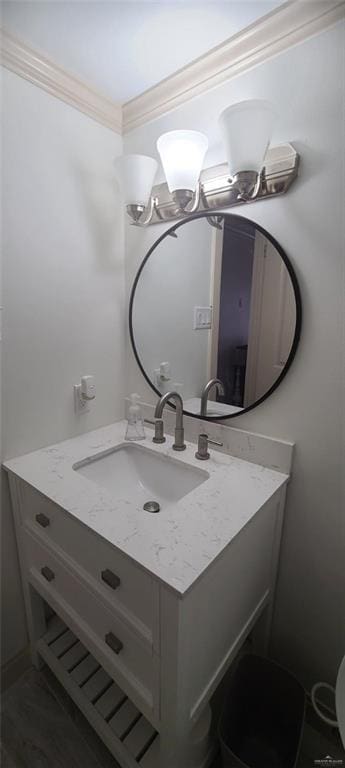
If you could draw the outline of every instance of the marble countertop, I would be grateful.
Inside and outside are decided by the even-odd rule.
[[[124,442],[126,421],[116,423],[5,462],[4,467],[29,484],[139,564],[146,570],[180,594],[184,594],[256,513],[288,480],[288,475],[212,450],[210,460],[201,463],[195,457],[196,444],[188,443],[185,451],[180,453],[172,450],[173,438],[168,435],[166,443],[159,445],[152,443],[152,430],[146,430],[146,439],[137,444],[186,464],[207,471],[209,478],[179,501],[162,507],[160,514],[151,514],[123,499],[118,499],[111,493],[74,470],[72,466]]]

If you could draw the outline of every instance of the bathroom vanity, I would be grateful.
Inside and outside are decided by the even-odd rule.
[[[210,460],[202,463],[195,458],[196,444],[189,443],[182,453],[173,452],[171,436],[164,445],[153,445],[151,435],[138,444],[124,443],[125,422],[118,423],[6,462],[15,520],[33,662],[36,666],[47,662],[123,768],[206,768],[215,756],[210,729],[210,699],[239,649],[261,617],[260,643],[264,652],[270,630],[286,486],[288,474],[213,449]],[[142,509],[145,501],[159,501],[160,511],[153,514]]]

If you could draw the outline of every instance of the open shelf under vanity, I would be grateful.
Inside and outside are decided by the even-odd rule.
[[[96,731],[115,758],[128,768],[158,768],[159,752],[159,734],[128,697],[106,672],[76,636],[55,613],[49,619],[46,633],[37,643],[37,650],[39,654],[65,688],[73,700]]]

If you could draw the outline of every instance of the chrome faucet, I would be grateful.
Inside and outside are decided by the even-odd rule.
[[[215,386],[217,387],[217,393],[223,396],[225,395],[225,389],[223,384],[221,380],[217,378],[213,378],[206,384],[202,392],[201,399],[201,403],[200,416],[203,417],[207,416],[207,410],[208,396],[211,389]]]
[[[155,413],[155,419],[161,419],[164,407],[168,402],[170,400],[175,400],[176,406],[175,442],[172,447],[177,451],[183,451],[186,447],[184,440],[183,415],[183,402],[180,394],[172,391],[165,394],[160,398],[156,406]]]
[[[221,447],[223,446],[223,442],[213,440],[209,438],[207,434],[201,433],[198,439],[198,449],[196,453],[195,452],[195,457],[200,460],[208,460],[210,457],[210,453],[208,452],[208,448],[209,444]]]

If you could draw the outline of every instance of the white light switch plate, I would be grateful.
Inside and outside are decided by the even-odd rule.
[[[204,330],[212,328],[212,307],[210,306],[205,307],[197,306],[194,309],[194,317],[193,330]]]

